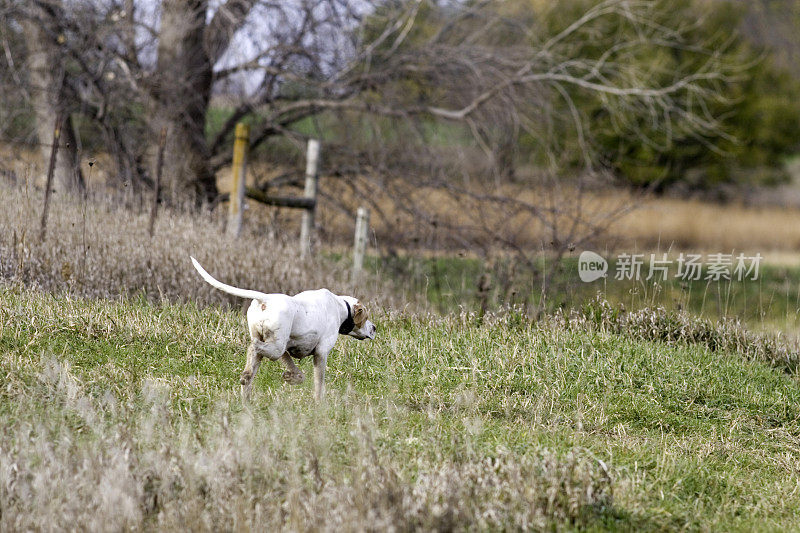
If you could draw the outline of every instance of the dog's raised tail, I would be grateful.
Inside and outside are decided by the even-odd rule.
[[[249,299],[253,299],[260,300],[268,296],[267,294],[257,291],[238,288],[222,283],[211,276],[199,263],[195,258],[190,256],[190,258],[194,267],[205,281],[214,287],[220,290],[238,297]]]

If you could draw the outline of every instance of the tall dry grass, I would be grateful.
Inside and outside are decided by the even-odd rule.
[[[777,206],[748,206],[741,203],[719,204],[700,201],[665,198],[649,198],[639,204],[638,208],[625,215],[611,227],[611,234],[616,235],[624,246],[641,250],[654,249],[698,250],[712,252],[729,253],[733,250],[764,253],[773,251],[796,252],[800,249],[800,209]]]
[[[50,291],[67,291],[73,294],[91,297],[107,297],[141,295],[151,300],[192,301],[204,304],[238,301],[206,285],[191,266],[189,255],[196,257],[212,275],[232,285],[264,291],[294,294],[303,290],[327,287],[335,292],[354,295],[367,301],[379,299],[385,304],[393,293],[373,277],[362,276],[357,287],[349,281],[349,265],[317,258],[301,260],[295,235],[281,235],[278,229],[265,224],[248,223],[240,239],[230,239],[224,232],[226,212],[220,208],[213,212],[161,208],[157,219],[155,237],[150,239],[148,232],[149,209],[126,206],[120,200],[95,195],[88,199],[69,195],[55,195],[51,202],[45,241],[39,239],[40,218],[43,204],[43,194],[39,189],[24,184],[16,186],[0,185],[3,207],[0,211],[0,278],[15,281]]]
[[[546,318],[553,326],[580,331],[599,331],[645,341],[657,341],[669,344],[702,345],[713,351],[727,352],[765,363],[791,374],[796,374],[800,365],[800,345],[796,339],[790,339],[779,333],[752,332],[746,329],[738,318],[724,318],[714,321],[693,315],[685,310],[670,311],[662,307],[649,307],[628,311],[621,306],[615,306],[600,297],[580,309],[573,309],[567,312],[560,310]]]
[[[527,183],[482,187],[475,183],[466,188],[477,197],[493,194],[504,196],[546,209],[556,207],[564,212],[563,216],[550,217],[562,232],[570,226],[580,198],[579,235],[586,233],[585,221],[602,222],[607,215],[617,213],[607,230],[587,244],[597,249],[682,250],[717,252],[739,251],[796,253],[800,246],[800,192],[795,184],[751,192],[752,203],[745,192],[739,199],[724,203],[669,197],[642,196],[624,189],[597,188],[579,192],[570,184],[548,189]],[[464,195],[457,197],[438,187],[417,187],[399,180],[382,182],[364,179],[345,180],[325,175],[323,170],[319,186],[322,197],[318,212],[320,231],[326,243],[350,246],[355,211],[362,204],[372,205],[371,231],[373,242],[383,248],[446,250],[463,247],[465,242],[491,247],[498,235],[520,247],[533,251],[549,249],[553,231],[535,217],[502,209],[488,209],[486,204]],[[0,166],[13,172],[20,187],[27,180],[41,186],[44,178],[38,151],[0,144]],[[300,225],[296,211],[265,206],[249,200],[250,218],[295,232]],[[90,186],[100,188],[111,181],[109,171],[114,166],[107,154],[98,154]],[[253,160],[248,184],[255,185],[256,175],[262,180],[283,173],[286,169]],[[230,188],[230,168],[224,168],[217,175],[218,186],[223,193]],[[274,194],[296,196],[299,190],[288,187],[269,191]],[[456,235],[451,228],[460,228],[461,235]]]
[[[405,187],[401,184],[376,189],[365,182],[356,185],[353,190],[341,188],[336,181],[322,179],[320,186],[322,193],[334,198],[346,209],[336,209],[331,204],[321,210],[320,217],[329,236],[345,234],[353,222],[346,214],[365,201],[360,195],[367,190],[375,207],[371,223],[376,241],[380,246],[445,251],[470,246],[489,249],[509,244],[534,252],[551,249],[554,235],[561,239],[588,236],[596,224],[605,229],[584,244],[595,249],[682,250],[717,252],[743,251],[750,252],[795,252],[800,249],[800,209],[790,204],[749,204],[742,200],[725,203],[637,194],[624,189],[597,189],[580,191],[569,185],[549,190],[529,185],[509,185],[487,191],[473,187],[474,198],[453,196],[445,190]],[[542,220],[531,213],[495,202],[481,201],[480,196],[491,194],[503,196],[537,207],[545,212]],[[426,216],[404,209],[395,201],[398,197]],[[551,208],[560,214],[546,214]]]
[[[87,394],[66,363],[44,358],[44,369],[28,388],[14,387],[11,396],[16,405],[4,418],[15,423],[0,429],[0,531],[119,530],[202,531],[260,530],[265,531],[383,531],[518,530],[541,529],[567,523],[582,524],[612,503],[612,480],[604,465],[577,451],[560,457],[544,449],[538,454],[522,456],[501,449],[491,458],[463,449],[447,458],[421,455],[410,461],[380,449],[375,440],[387,438],[371,426],[370,413],[349,397],[332,395],[327,411],[282,404],[268,412],[236,411],[223,401],[198,421],[181,419],[170,406],[170,387],[156,381],[147,382],[138,398],[119,398],[112,394],[96,396]],[[43,398],[47,398],[46,414],[38,418]]]

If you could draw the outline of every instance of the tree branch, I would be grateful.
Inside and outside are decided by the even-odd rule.
[[[249,14],[257,0],[229,0],[220,6],[205,30],[204,40],[207,53],[212,64],[218,61],[227,49],[234,35],[244,24]]]

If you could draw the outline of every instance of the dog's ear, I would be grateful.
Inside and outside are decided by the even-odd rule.
[[[353,308],[353,320],[356,326],[360,328],[363,326],[367,319],[367,312],[365,307],[361,303],[356,303]]]

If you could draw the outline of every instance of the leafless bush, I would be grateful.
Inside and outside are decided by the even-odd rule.
[[[51,291],[67,291],[74,294],[100,298],[140,294],[152,300],[193,301],[201,304],[237,302],[201,281],[189,262],[189,255],[195,256],[214,276],[231,284],[271,292],[295,293],[303,290],[324,287],[343,293],[357,290],[358,296],[368,300],[378,296],[386,303],[391,299],[392,291],[366,276],[355,290],[348,281],[349,272],[343,264],[322,260],[300,260],[295,240],[281,240],[266,228],[251,227],[239,240],[229,239],[222,230],[223,214],[194,213],[171,209],[162,210],[156,226],[156,236],[152,239],[147,235],[148,215],[146,210],[127,208],[112,200],[84,200],[68,195],[57,195],[51,204],[46,241],[39,242],[39,216],[43,196],[38,190],[1,186],[4,206],[0,214],[0,279],[15,280]]]
[[[545,449],[525,456],[501,450],[489,458],[468,450],[452,459],[421,458],[410,463],[376,445],[376,431],[363,419],[346,414],[349,432],[342,436],[340,419],[320,412],[294,409],[287,405],[269,414],[237,413],[221,403],[199,423],[179,419],[169,406],[170,388],[150,381],[136,402],[117,401],[111,394],[97,398],[86,394],[66,364],[47,359],[31,390],[14,395],[15,412],[29,415],[40,409],[40,397],[48,397],[48,414],[37,421],[24,415],[20,423],[0,429],[0,528],[4,531],[83,529],[98,531],[155,529],[162,530],[230,530],[243,529],[308,531],[442,531],[476,529],[530,530],[567,524],[580,525],[612,504],[612,480],[606,465],[574,450],[561,458]],[[333,403],[350,402],[345,398],[333,398]]]

